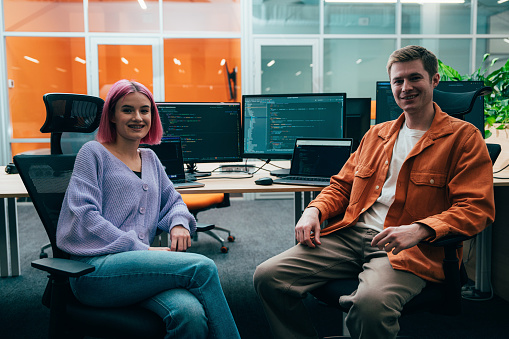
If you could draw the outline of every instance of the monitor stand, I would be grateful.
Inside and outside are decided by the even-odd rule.
[[[202,177],[211,176],[211,172],[202,172],[197,170],[197,168],[196,163],[186,163],[186,171],[185,169],[186,174],[188,174],[195,177],[195,178]]]
[[[283,168],[279,169],[270,171],[270,175],[272,175],[278,177],[288,176],[290,171],[290,169],[286,169]]]

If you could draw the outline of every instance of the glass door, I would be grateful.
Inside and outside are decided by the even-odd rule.
[[[105,99],[108,91],[115,82],[122,79],[134,80],[143,84],[153,93],[156,101],[164,101],[164,77],[162,48],[162,44],[159,39],[141,38],[91,38],[90,65],[91,69],[88,87],[88,92]]]
[[[254,70],[255,92],[258,94],[281,94],[304,93],[317,93],[321,92],[323,84],[320,80],[321,69],[321,64],[318,59],[319,53],[319,43],[318,39],[255,39],[255,65]]]

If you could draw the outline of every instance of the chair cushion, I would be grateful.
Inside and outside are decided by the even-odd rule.
[[[156,338],[162,339],[166,332],[164,323],[160,317],[154,313],[139,306],[132,306],[113,308],[99,308],[87,306],[75,301],[67,303],[67,319],[72,325],[73,329],[90,336],[118,338],[137,338],[141,339]]]
[[[224,193],[212,193],[210,194],[182,194],[183,201],[188,207],[190,211],[198,210],[202,210],[204,209],[213,207],[223,202],[224,198]]]
[[[446,292],[444,284],[432,283],[428,283],[421,293],[409,301],[404,307],[402,311],[403,316],[424,311],[435,313],[453,315],[457,313],[447,308],[448,305],[444,305]],[[339,298],[344,295],[349,295],[357,289],[358,283],[358,279],[340,279],[330,281],[324,285],[310,292],[315,297],[320,301],[328,305],[339,309],[344,312],[348,312],[348,309],[343,308],[339,303]]]

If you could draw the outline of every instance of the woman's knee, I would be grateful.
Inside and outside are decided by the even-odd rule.
[[[218,276],[218,270],[216,265],[214,261],[211,259],[207,257],[201,255],[196,258],[194,264],[196,268],[197,272],[206,276]]]

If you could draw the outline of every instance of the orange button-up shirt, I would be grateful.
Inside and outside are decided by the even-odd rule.
[[[436,232],[434,240],[449,234],[474,235],[493,222],[495,213],[492,163],[484,140],[476,127],[461,120],[451,117],[434,104],[435,116],[430,127],[410,152],[403,164],[398,177],[394,203],[390,207],[384,223],[384,228],[415,223],[426,224]],[[327,225],[320,233],[324,236],[345,227],[355,225],[362,213],[372,206],[379,196],[380,190],[376,187],[382,187],[386,179],[394,145],[400,129],[405,119],[403,114],[396,120],[376,125],[369,130],[357,150],[350,158],[339,173],[331,178],[330,184],[307,207],[317,207],[321,214],[321,222],[328,221]],[[442,264],[444,256],[443,249],[424,243],[405,250],[396,255],[388,253],[392,268],[411,272],[429,281],[439,282],[444,279]],[[462,258],[462,250],[458,249],[458,258]]]

